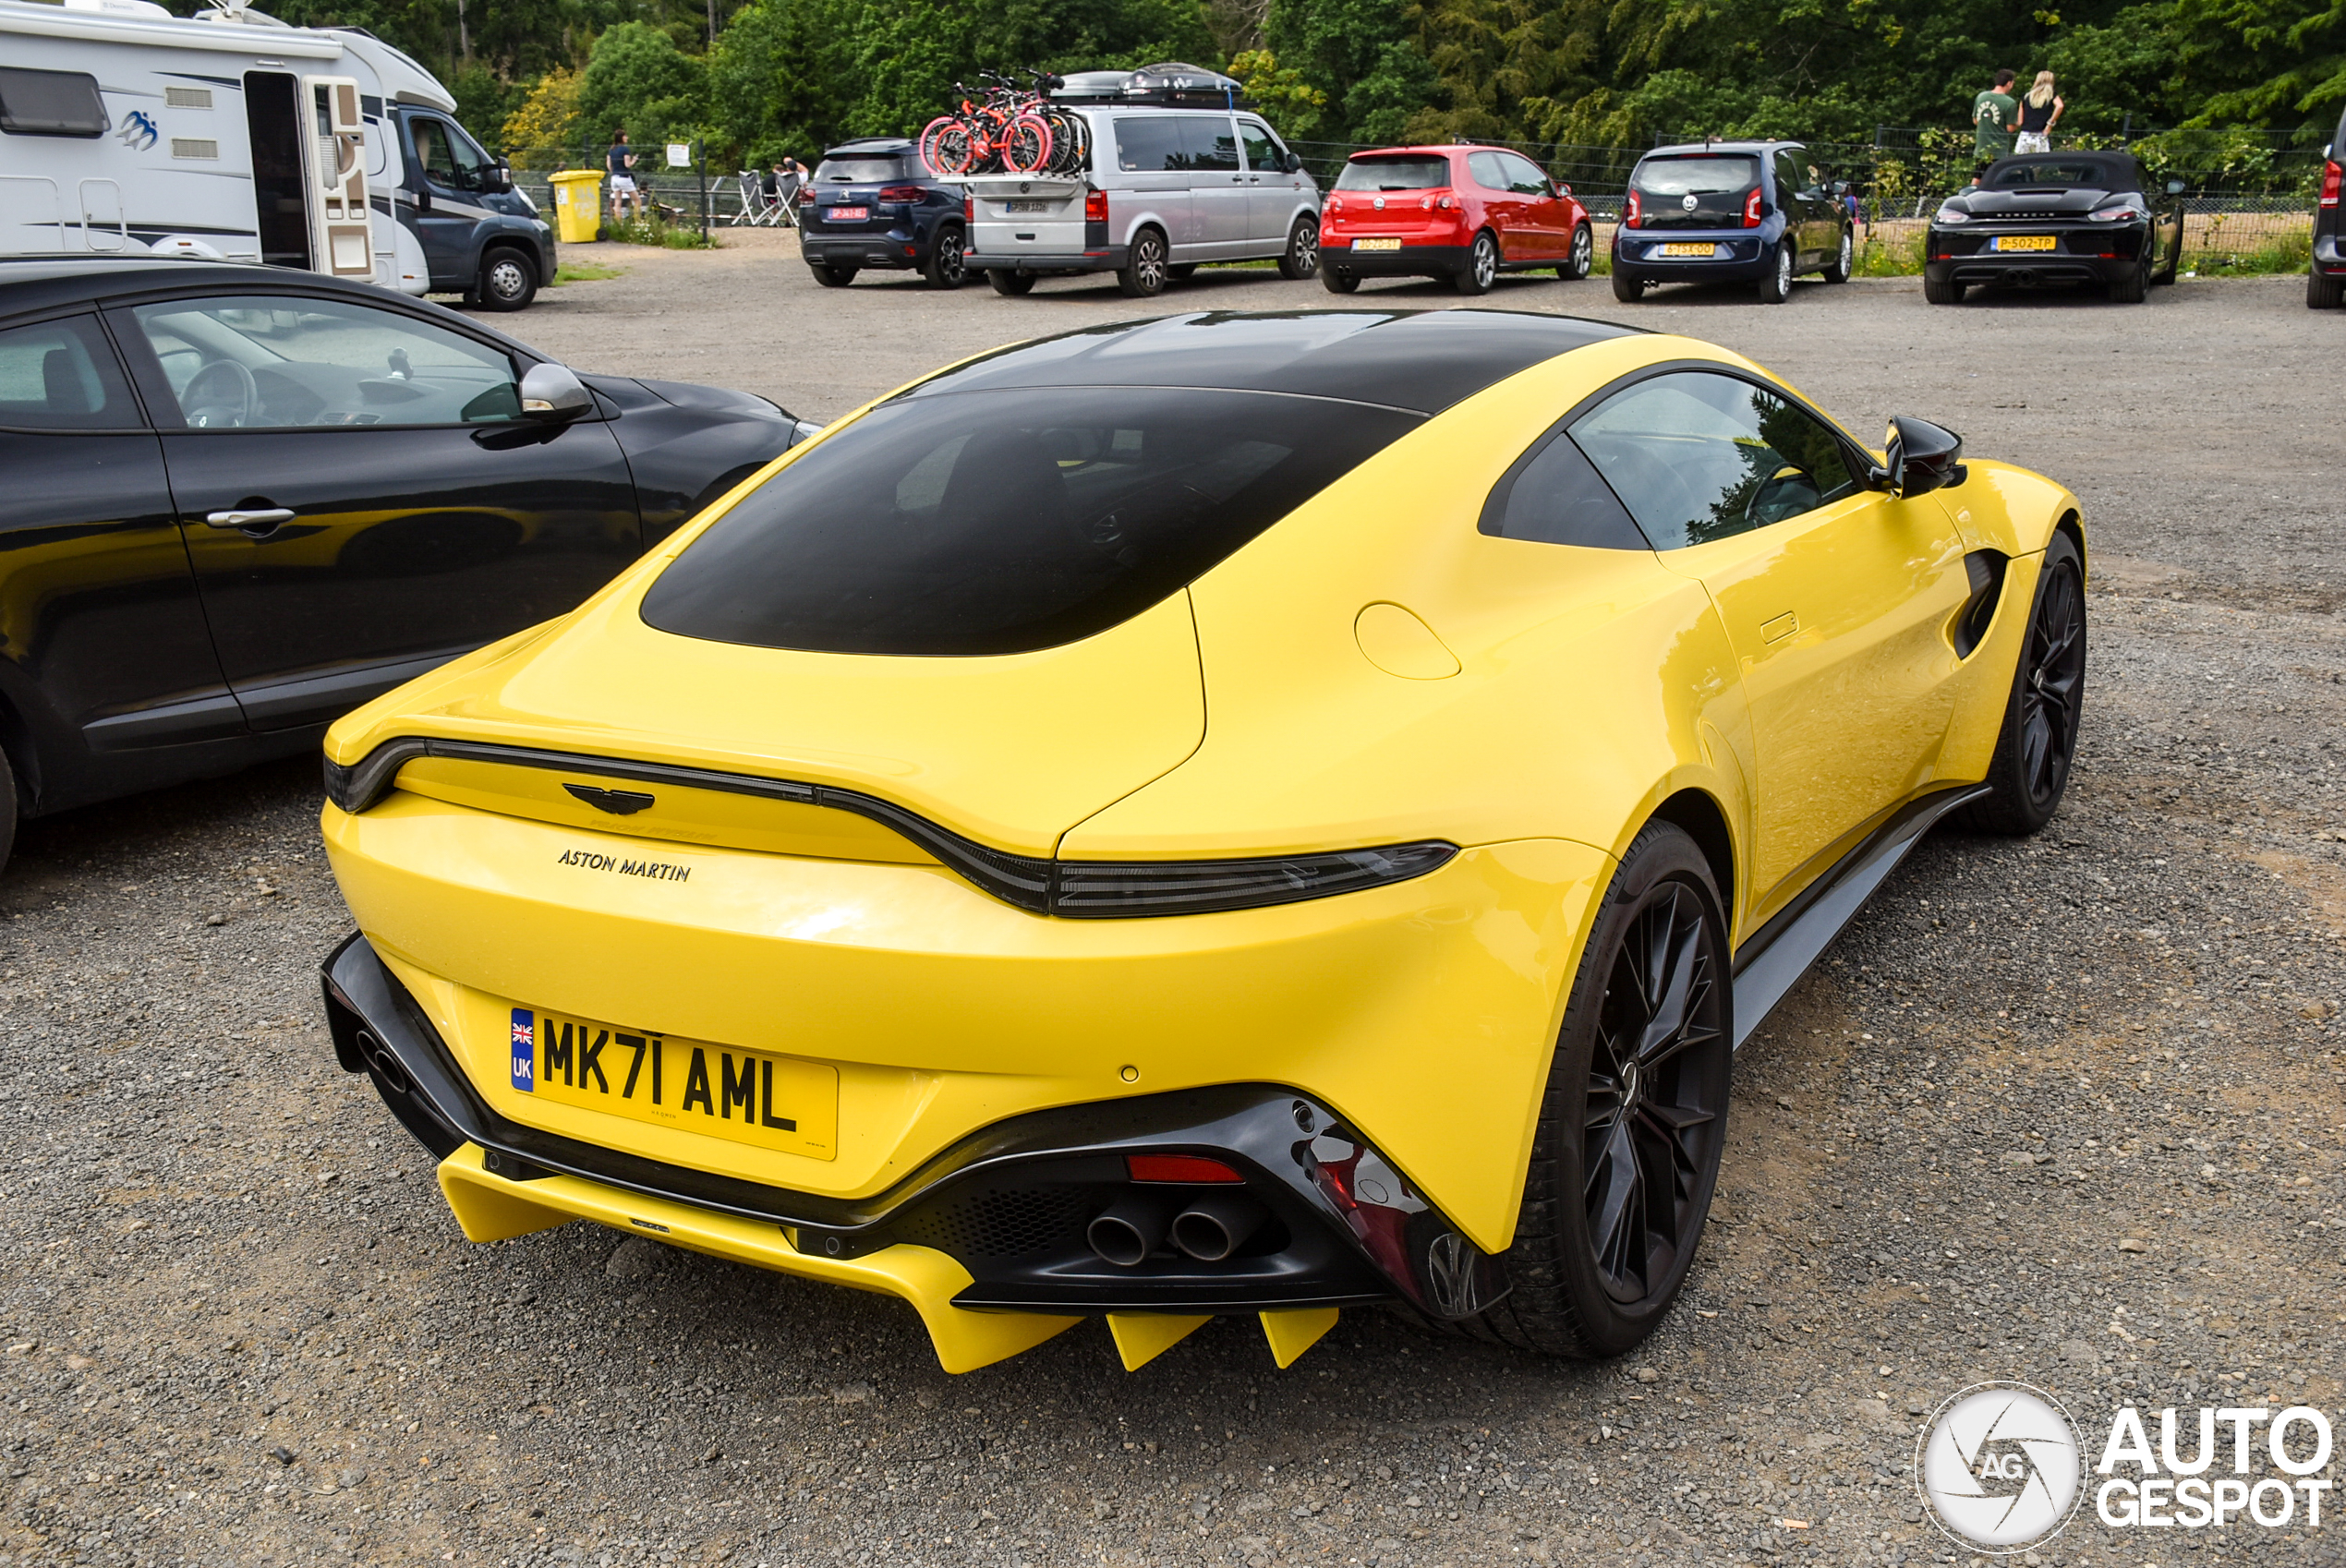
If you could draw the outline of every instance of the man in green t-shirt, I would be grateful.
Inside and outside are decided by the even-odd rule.
[[[1976,132],[1974,185],[1977,184],[1989,163],[2011,153],[2017,125],[2019,107],[2010,90],[2016,77],[2013,71],[2006,68],[1996,73],[1993,87],[1977,94],[1971,111]]]

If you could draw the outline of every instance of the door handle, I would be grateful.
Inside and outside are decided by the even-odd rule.
[[[207,525],[217,529],[240,531],[254,537],[264,536],[295,517],[296,512],[285,507],[249,510],[224,510],[207,513],[204,520]]]

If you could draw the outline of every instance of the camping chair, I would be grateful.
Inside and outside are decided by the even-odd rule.
[[[745,223],[758,227],[768,222],[767,210],[771,199],[765,194],[762,176],[755,171],[743,170],[738,173],[739,189],[739,209],[724,220],[729,226],[739,226]]]

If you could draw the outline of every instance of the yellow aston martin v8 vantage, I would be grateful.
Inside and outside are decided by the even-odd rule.
[[[1733,1053],[1932,822],[2027,834],[2057,809],[2076,737],[2085,664],[2084,538],[2074,496],[1909,418],[1872,451],[1757,365],[1700,342],[1541,314],[1345,310],[1117,323],[993,352],[884,397],[776,461],[571,614],[469,655],[349,715],[328,736],[325,842],[359,927],[323,971],[336,1050],[425,1145],[466,1235],[487,1241],[579,1220],[909,1301],[949,1370],[983,1366],[1095,1316],[1135,1368],[1215,1314],[1255,1314],[1284,1366],[1352,1305],[1382,1303],[1541,1353],[1605,1356],[1634,1346],[1669,1308],[1696,1252],[1721,1161]]]

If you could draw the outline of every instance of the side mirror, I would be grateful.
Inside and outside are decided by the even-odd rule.
[[[573,418],[594,410],[594,400],[588,390],[566,366],[547,362],[533,365],[523,376],[518,391],[523,416],[551,422]]]
[[[1961,462],[1962,438],[1951,430],[1910,416],[1893,417],[1885,443],[1886,466],[1874,468],[1868,477],[1874,488],[1889,490],[1902,499],[1911,499],[1939,489],[1962,485],[1967,478],[1967,467]]]
[[[485,173],[483,183],[486,189],[493,193],[510,192],[514,187],[513,173],[509,163],[502,157],[496,159]]]
[[[1289,173],[1300,172],[1303,167],[1303,161],[1300,155],[1289,150],[1286,154],[1284,163],[1286,171]]]
[[[2181,179],[2171,179],[2166,183],[2165,189],[2167,194],[2171,196],[2180,196],[2187,189],[2186,182]]]

